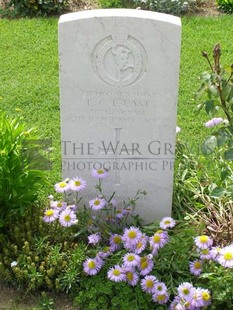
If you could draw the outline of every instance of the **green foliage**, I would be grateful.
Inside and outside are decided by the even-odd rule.
[[[30,129],[29,131],[20,118],[11,118],[1,111],[0,118],[0,198],[0,225],[4,226],[5,222],[10,216],[13,221],[16,216],[23,216],[26,208],[36,200],[41,186],[47,184],[44,171],[32,169],[31,166],[32,162],[28,156],[28,152],[25,153],[25,141],[31,140],[32,141],[37,141],[35,133]],[[27,151],[32,153],[35,149],[35,142],[27,145]]]
[[[44,292],[43,293],[42,291],[39,305],[39,309],[38,307],[37,310],[54,310],[54,300],[48,296],[48,294]]]
[[[233,12],[233,0],[217,0],[217,4],[219,9],[224,12],[230,14],[232,14]]]
[[[14,225],[7,226],[7,234],[0,234],[0,270],[2,279],[11,284],[28,291],[36,291],[40,290],[62,292],[68,292],[77,288],[82,268],[82,263],[86,254],[86,246],[82,243],[77,243],[72,236],[71,231],[58,226],[56,227],[49,227],[43,223],[40,215],[41,209],[35,207],[27,211],[23,219],[15,221]],[[15,262],[12,267],[12,262]]]
[[[233,294],[232,290],[233,284],[233,276],[232,272],[229,272],[229,270],[221,266],[219,266],[213,263],[210,263],[205,273],[201,274],[201,275],[197,281],[203,285],[203,283],[207,287],[211,289],[213,302],[209,309],[214,310],[226,309],[230,309],[232,308],[233,300]]]
[[[196,3],[192,0],[135,0],[135,2],[136,6],[140,7],[145,10],[149,10],[168,14],[177,15],[181,15],[186,13],[194,9]]]
[[[195,255],[193,248],[193,240],[197,235],[203,228],[201,225],[197,226],[193,225],[191,226],[189,221],[183,221],[170,231],[169,230],[170,240],[164,247],[160,249],[158,255],[155,256],[155,265],[154,270],[156,277],[165,283],[168,287],[172,296],[176,294],[176,290],[179,284],[183,282],[193,282],[193,277],[190,273],[189,268],[189,261],[192,260]],[[147,227],[145,227],[145,231],[150,234],[154,232],[157,227],[149,226],[149,232]]]
[[[14,0],[10,0],[4,9],[1,9],[1,14],[4,16],[9,16],[16,17],[20,16],[24,17],[27,16],[31,17],[36,16],[50,16],[60,14],[65,11],[68,5],[68,4],[67,0]]]
[[[100,0],[101,7],[104,8],[123,8],[130,7],[131,5],[131,0]]]
[[[218,148],[222,150],[224,160],[233,160],[233,83],[233,65],[222,67],[220,62],[221,52],[221,48],[219,44],[216,44],[213,49],[213,55],[214,63],[212,64],[207,53],[203,50],[202,54],[207,61],[210,67],[210,72],[205,72],[200,76],[201,86],[196,94],[196,98],[198,111],[205,110],[206,114],[213,119],[206,123],[207,127],[214,128],[212,135],[208,137],[205,140],[202,146],[202,150],[205,155],[213,153]],[[227,118],[221,123],[222,118],[215,118],[219,115]],[[205,94],[205,101],[201,100]],[[217,124],[224,124],[218,127]]]
[[[139,284],[135,287],[131,287],[125,283],[116,283],[107,279],[107,272],[109,268],[113,266],[115,262],[114,256],[112,259],[108,259],[108,261],[98,275],[94,276],[83,276],[80,283],[80,290],[76,292],[76,296],[74,300],[76,306],[81,309],[90,310],[105,310],[110,309],[115,310],[120,309],[124,310],[139,309],[151,309],[149,308],[158,309],[155,305],[151,300],[151,297],[142,291]]]

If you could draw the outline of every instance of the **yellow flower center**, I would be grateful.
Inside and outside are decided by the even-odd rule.
[[[233,257],[232,253],[229,252],[224,254],[224,259],[227,260],[232,260],[233,258]]]
[[[202,266],[200,262],[195,262],[194,264],[194,268],[197,269],[201,269],[201,265]]]
[[[75,186],[80,186],[81,184],[82,183],[78,180],[77,180],[75,181],[74,182]]]
[[[123,210],[120,209],[116,210],[116,212],[117,214],[121,214],[123,212],[121,211]]]
[[[94,205],[98,206],[100,203],[100,201],[99,200],[95,200],[94,203]]]
[[[142,246],[142,242],[138,242],[136,246],[137,249],[140,249]]]
[[[128,272],[126,275],[127,279],[130,281],[134,280],[133,279],[133,273],[132,272]]]
[[[67,183],[65,182],[60,182],[59,185],[60,188],[65,188],[67,185]]]
[[[141,261],[140,267],[142,268],[140,269],[144,269],[148,267],[148,263],[147,260],[143,260],[145,261]]]
[[[131,262],[135,260],[135,256],[133,255],[128,255],[127,258],[127,260]]]
[[[169,220],[168,220],[164,221],[165,226],[166,225],[168,225],[172,222]]]
[[[53,216],[54,212],[54,210],[50,209],[46,211],[46,216],[50,217]]]
[[[203,235],[199,237],[199,241],[202,243],[207,243],[209,239],[208,236]]]
[[[161,241],[161,237],[160,236],[156,234],[156,235],[153,236],[153,240],[155,243],[159,243]]]
[[[116,269],[114,270],[113,271],[113,275],[118,276],[121,274],[120,270]]]
[[[204,249],[200,252],[205,255],[209,254],[209,249]]]
[[[100,175],[104,174],[104,170],[103,169],[99,169],[98,168],[97,173]]]
[[[207,292],[203,292],[202,295],[202,299],[205,301],[209,301],[210,299],[210,294]]]
[[[146,283],[147,288],[152,288],[154,285],[153,281],[151,280],[147,280]]]
[[[158,301],[163,301],[165,299],[165,295],[164,294],[162,295],[158,295],[156,296]]]
[[[68,214],[64,216],[64,220],[67,222],[69,222],[71,219],[70,214],[69,216]]]
[[[94,261],[90,261],[88,262],[88,266],[90,269],[94,269],[96,267],[96,263]]]
[[[134,231],[130,231],[129,233],[128,231],[128,236],[130,239],[134,239],[137,235],[138,234]]]
[[[162,291],[163,287],[162,289],[162,286],[158,286],[157,289],[158,291]]]
[[[115,236],[113,239],[114,243],[119,244],[121,243],[121,238],[119,236]]]
[[[189,290],[188,288],[184,288],[182,291],[184,295],[188,295],[190,291]]]

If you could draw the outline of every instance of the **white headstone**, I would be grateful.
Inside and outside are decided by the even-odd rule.
[[[105,192],[111,193],[116,190],[116,200],[120,201],[132,198],[138,189],[147,190],[148,195],[138,203],[136,211],[147,223],[171,214],[173,178],[173,168],[176,130],[176,109],[178,86],[181,26],[179,17],[147,11],[120,9],[104,10],[82,11],[61,16],[59,23],[60,88],[61,112],[62,162],[63,178],[80,176],[89,182],[88,198],[95,198],[95,192],[94,187],[95,181],[91,176],[92,169],[107,168],[110,173],[104,184]]]

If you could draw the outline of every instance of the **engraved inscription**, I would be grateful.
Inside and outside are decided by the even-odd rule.
[[[93,67],[98,77],[103,81],[109,85],[118,87],[127,86],[132,84],[142,77],[145,72],[146,68],[146,55],[145,51],[143,47],[139,41],[127,34],[126,30],[121,28],[117,28],[112,34],[105,38],[100,41],[95,47],[92,56],[92,61]]]

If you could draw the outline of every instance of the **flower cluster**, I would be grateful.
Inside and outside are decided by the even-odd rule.
[[[220,118],[213,118],[205,123],[204,125],[206,126],[204,127],[211,128],[223,122],[223,118],[219,117]]]
[[[108,270],[107,275],[110,280],[116,282],[127,282],[129,285],[134,286],[140,282],[142,290],[152,295],[152,300],[160,304],[164,304],[168,302],[169,296],[165,283],[159,281],[155,276],[150,274],[154,266],[154,257],[158,252],[158,250],[164,246],[168,242],[169,238],[167,230],[166,230],[175,226],[175,221],[169,217],[165,217],[160,223],[160,227],[163,227],[164,230],[159,230],[155,232],[153,236],[149,237],[144,233],[140,231],[137,227],[131,226],[129,228],[125,228],[122,235],[116,234],[112,234],[109,240],[109,246],[105,252],[99,252],[95,258],[87,258],[83,265],[84,270],[87,275],[96,275],[104,264],[104,260],[115,251],[123,248],[128,252],[123,256],[121,265],[115,265]],[[145,254],[143,250],[147,250],[150,254]],[[89,236],[89,240],[93,238],[93,236]]]
[[[213,246],[213,239],[206,235],[202,235],[195,238],[194,242],[196,246],[198,254],[199,254],[199,259],[194,261],[195,262],[190,262],[190,272],[195,275],[198,276],[200,275],[203,269],[203,266],[206,261],[214,261],[218,263],[227,268],[232,268],[233,266],[233,245],[228,246],[221,248],[222,247]]]
[[[109,173],[108,170],[102,169],[93,169],[92,176],[99,181],[98,182],[95,187],[97,191],[97,195],[88,202],[89,207],[87,216],[89,217],[89,221],[87,229],[90,233],[91,229],[95,231],[99,228],[91,223],[98,222],[100,225],[100,222],[113,226],[117,228],[123,227],[126,221],[129,216],[134,216],[135,203],[141,194],[145,195],[145,192],[138,191],[133,199],[128,202],[124,202],[124,204],[121,208],[117,206],[117,201],[113,198],[113,194],[109,199],[103,194],[102,185],[103,180],[107,177]],[[49,196],[49,207],[44,212],[43,221],[49,223],[58,220],[63,227],[68,227],[78,223],[78,212],[83,211],[80,207],[80,201],[84,198],[78,195],[87,187],[87,182],[78,176],[70,180],[68,178],[63,181],[57,183],[53,186],[56,192],[63,195],[62,199],[56,201],[52,195]],[[93,240],[94,237],[87,242],[94,244],[98,243],[97,239]]]
[[[83,264],[83,268],[86,274],[90,276],[95,275],[99,272],[105,263],[105,259],[118,250],[126,250],[127,252],[122,258],[121,264],[114,265],[108,270],[107,275],[108,279],[115,282],[125,282],[132,286],[139,284],[141,288],[145,293],[150,294],[153,301],[159,304],[166,304],[169,300],[169,294],[166,284],[162,282],[152,274],[157,253],[163,247],[167,244],[169,240],[168,229],[172,228],[177,224],[171,217],[166,217],[161,220],[160,225],[161,230],[157,230],[151,237],[142,232],[136,227],[132,226],[125,228],[122,234],[112,234],[109,240],[108,247],[102,252],[98,252],[95,258],[87,258]],[[170,304],[170,310],[184,309],[193,310],[208,306],[211,302],[211,296],[209,290],[198,287],[195,289],[191,283],[183,283],[177,288],[178,294]],[[205,249],[213,244],[212,239],[202,236],[195,239],[195,243],[199,245],[203,249]],[[89,236],[88,240],[93,240],[92,244],[97,244],[101,238],[99,233]]]
[[[190,283],[187,282],[180,284],[178,288],[177,287],[178,294],[174,299],[170,306],[170,310],[184,310],[182,309],[192,310],[201,309],[201,307],[207,307],[211,302],[211,297],[210,292],[208,289],[204,289],[199,287],[198,288],[192,287],[194,286]]]

